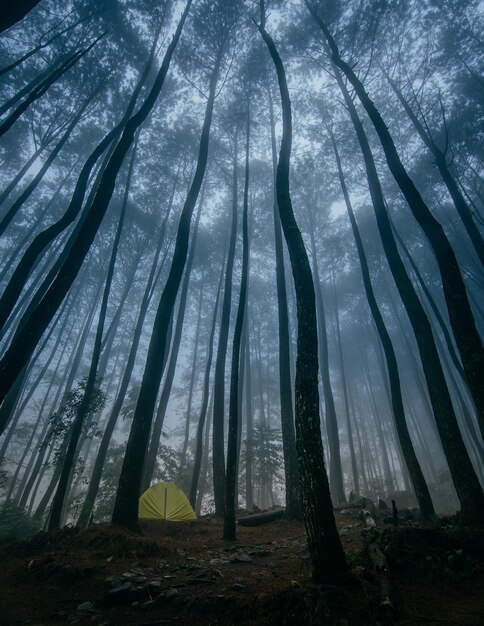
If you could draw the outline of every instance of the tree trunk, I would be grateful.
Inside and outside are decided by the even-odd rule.
[[[289,168],[292,137],[292,119],[291,106],[284,68],[274,43],[264,28],[264,12],[262,9],[259,30],[267,46],[277,71],[283,111],[283,132],[278,164],[276,189],[280,217],[289,252],[296,291],[298,318],[298,344],[296,370],[295,395],[296,439],[300,476],[303,510],[313,577],[318,580],[333,580],[346,569],[345,557],[333,514],[329,486],[325,469],[320,427],[318,378],[317,329],[314,288],[309,262],[300,231],[295,220],[289,190]]]
[[[203,204],[204,189],[202,189],[201,197],[193,230],[189,253],[186,262],[175,328],[172,341],[172,345],[158,408],[151,435],[151,439],[143,466],[143,472],[141,484],[141,493],[148,489],[156,466],[156,462],[163,425],[174,379],[183,329],[191,273],[197,242],[199,221]]]
[[[0,138],[4,135],[28,108],[46,92],[52,84],[58,80],[95,46],[104,35],[105,33],[93,42],[90,46],[73,54],[55,70],[51,73],[33,89],[23,102],[20,103],[0,125]]]
[[[269,87],[268,92],[270,109],[271,139],[271,147],[273,171],[273,210],[275,245],[277,295],[278,308],[279,372],[279,384],[281,419],[285,478],[286,500],[286,518],[291,519],[302,520],[302,514],[295,435],[290,356],[290,334],[283,246],[280,218],[277,203],[276,183],[277,169],[277,153],[272,95]]]
[[[222,268],[218,285],[212,319],[212,323],[208,345],[207,357],[204,375],[204,379],[202,395],[202,400],[199,419],[197,429],[195,450],[193,471],[189,499],[192,506],[194,509],[197,504],[197,492],[202,463],[203,443],[203,431],[205,424],[209,399],[209,394],[210,376],[213,354],[214,340],[222,282],[223,280],[225,263],[222,261]],[[208,437],[208,426],[206,429],[206,437]],[[204,446],[208,448],[208,441]]]
[[[412,213],[427,237],[439,267],[444,294],[451,324],[456,342],[475,402],[479,410],[479,420],[484,421],[484,349],[474,319],[461,272],[453,249],[441,225],[435,218],[415,186],[400,159],[389,131],[379,112],[367,93],[362,83],[351,68],[341,57],[337,46],[326,25],[306,0],[307,5],[324,34],[330,48],[332,61],[345,75],[353,87],[368,115],[380,140],[390,170],[406,200]],[[484,496],[481,488],[481,502],[484,509]]]
[[[167,50],[162,64],[151,89],[142,105],[135,115],[130,118],[103,174],[93,202],[81,227],[75,242],[59,272],[39,305],[33,310],[28,319],[20,321],[20,328],[0,362],[0,402],[3,402],[5,396],[20,371],[32,353],[36,345],[79,272],[82,263],[90,248],[107,209],[114,190],[116,178],[126,155],[133,141],[135,133],[150,113],[159,95],[169,68],[170,63],[192,1],[188,0],[185,10],[181,18],[175,34]]]
[[[238,184],[237,169],[237,155],[238,147],[236,133],[234,141],[232,196],[232,212],[231,231],[227,259],[219,337],[215,364],[213,400],[212,448],[213,480],[215,507],[215,513],[219,516],[224,515],[225,481],[224,432],[225,398],[225,368],[230,321],[232,293],[232,281],[237,231],[237,188]]]
[[[210,87],[201,137],[196,170],[182,211],[178,228],[172,264],[160,301],[156,315],[141,386],[121,471],[112,520],[114,524],[130,527],[136,527],[138,518],[138,506],[144,459],[147,449],[152,419],[163,368],[168,330],[187,257],[191,217],[201,188],[207,162],[209,138],[219,69],[222,55],[218,56],[210,80]]]
[[[41,0],[18,0],[14,3],[9,2],[3,3],[0,20],[0,33],[10,28],[25,18],[25,17]]]
[[[124,198],[111,254],[98,320],[91,362],[84,393],[69,433],[69,440],[56,492],[54,496],[49,519],[49,530],[59,528],[64,501],[67,495],[67,487],[74,467],[77,450],[82,429],[90,410],[97,377],[100,354],[108,303],[115,267],[118,249],[123,229],[128,199],[129,190],[136,153],[137,143],[136,139],[128,172]]]
[[[422,514],[425,518],[435,514],[429,491],[413,446],[408,429],[405,414],[401,389],[400,378],[396,357],[392,342],[376,300],[371,280],[365,251],[354,214],[344,176],[340,158],[335,138],[331,132],[330,136],[335,155],[340,182],[358,253],[365,291],[370,309],[385,355],[391,392],[390,396],[393,414],[400,444]]]
[[[355,494],[360,494],[360,488],[358,470],[355,451],[349,404],[346,376],[346,370],[344,361],[341,334],[339,313],[334,272],[334,270],[332,275],[333,281],[333,285],[335,306],[336,328],[338,352],[341,374],[341,382],[346,418],[347,432],[351,463],[354,490]]]
[[[249,179],[250,113],[249,103],[247,103],[246,145],[245,156],[245,174],[242,223],[243,249],[240,292],[233,339],[230,388],[228,437],[227,452],[227,462],[225,488],[225,496],[223,538],[227,540],[236,540],[235,510],[236,504],[235,500],[238,462],[238,438],[240,414],[240,392],[242,385],[240,381],[243,377],[243,370],[241,377],[240,366],[240,360],[241,342],[247,298],[248,269],[249,261],[248,209]]]
[[[329,481],[333,504],[346,504],[346,499],[344,491],[343,476],[341,462],[340,445],[337,419],[333,393],[331,384],[329,368],[329,355],[326,317],[317,261],[317,253],[314,232],[313,215],[309,212],[310,235],[313,275],[315,283],[315,295],[318,329],[318,338],[319,358],[325,406],[326,427],[328,435],[330,461],[329,474]]]
[[[373,157],[366,135],[353,102],[339,75],[338,82],[352,120],[364,158],[371,197],[383,246],[393,277],[406,311],[409,316],[418,346],[423,366],[436,422],[452,476],[462,507],[464,517],[480,519],[484,513],[484,495],[470,460],[461,435],[436,347],[430,323],[420,302],[400,257],[386,210],[384,200]]]
[[[146,316],[153,292],[153,286],[163,243],[165,239],[166,225],[173,204],[175,189],[174,184],[166,215],[163,222],[152,266],[142,299],[128,357],[119,389],[104,430],[96,457],[87,493],[76,525],[82,527],[87,525],[91,516],[101,481],[102,472],[112,436],[125,399],[132,373],[134,368],[140,340]]]
[[[480,260],[481,266],[484,266],[484,241],[472,217],[472,214],[458,186],[447,165],[446,152],[442,150],[437,146],[429,132],[423,126],[395,82],[391,78],[385,71],[385,76],[389,83],[405,110],[422,140],[434,157],[436,165],[443,181],[453,201],[455,207]],[[481,412],[484,413],[484,407],[481,407]]]
[[[0,237],[2,236],[10,223],[41,181],[51,165],[69,138],[72,132],[78,123],[89,104],[93,101],[99,90],[99,86],[85,101],[72,120],[65,132],[32,180],[15,201],[0,221]]]

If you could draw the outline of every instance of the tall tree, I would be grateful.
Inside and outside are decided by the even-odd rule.
[[[220,10],[217,14],[212,11],[211,4],[200,5],[199,10],[210,26],[215,26],[219,37],[212,42],[214,58],[210,75],[209,90],[200,140],[199,150],[196,169],[180,216],[171,268],[160,299],[155,319],[139,394],[121,471],[112,519],[114,524],[132,527],[137,526],[138,514],[138,505],[144,457],[146,452],[155,404],[161,377],[167,342],[168,329],[187,258],[189,233],[191,217],[202,185],[207,162],[210,132],[217,89],[217,84],[224,56],[230,43],[236,10],[232,4],[217,5]],[[209,21],[215,19],[215,23]]]
[[[249,207],[249,179],[250,129],[251,122],[249,100],[247,106],[244,191],[243,202],[242,228],[243,250],[240,291],[233,339],[230,386],[228,439],[227,450],[227,460],[225,490],[224,523],[223,538],[229,540],[236,540],[235,508],[238,456],[239,425],[241,420],[240,407],[240,394],[242,389],[243,371],[241,364],[241,343],[247,299],[249,252],[248,217]]]
[[[348,63],[343,60],[338,47],[315,3],[305,0],[306,5],[320,28],[329,47],[333,64],[341,70],[351,84],[368,115],[380,140],[390,170],[415,218],[427,237],[439,267],[445,299],[453,332],[474,399],[479,411],[479,420],[484,422],[484,387],[482,383],[484,376],[484,348],[474,318],[459,265],[454,251],[441,225],[434,216],[422,197],[403,164],[397,151],[392,137],[379,111],[370,98],[363,84]]]
[[[21,320],[18,331],[0,362],[0,369],[2,380],[0,387],[0,403],[4,400],[6,394],[30,356],[42,334],[52,318],[74,280],[91,245],[104,216],[113,192],[117,175],[134,138],[135,133],[149,115],[158,97],[167,75],[171,60],[180,36],[191,5],[191,0],[189,0],[179,22],[174,36],[168,47],[158,73],[152,87],[138,111],[127,122],[120,139],[103,173],[92,204],[66,259],[55,279],[39,305],[32,311],[27,320]]]
[[[0,32],[7,30],[26,17],[26,16],[41,0],[21,0],[14,3],[3,3],[0,21]]]
[[[333,514],[328,481],[324,464],[324,456],[321,438],[319,410],[317,331],[314,289],[309,262],[300,231],[295,221],[289,189],[289,173],[292,136],[292,117],[291,104],[284,67],[273,40],[265,28],[265,5],[261,0],[259,31],[266,44],[277,71],[283,113],[283,131],[277,171],[276,188],[280,217],[290,256],[295,286],[298,315],[298,343],[296,367],[295,396],[296,437],[304,519],[308,541],[313,577],[318,580],[331,580],[346,570],[346,561]],[[329,563],[333,564],[331,568],[326,567]]]

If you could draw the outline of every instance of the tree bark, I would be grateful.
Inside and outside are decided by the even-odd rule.
[[[3,3],[0,20],[0,33],[10,28],[25,18],[28,13],[41,1],[39,0],[18,0],[14,3],[10,2]]]
[[[373,156],[364,129],[348,91],[342,81],[338,74],[338,82],[355,129],[364,159],[371,197],[379,231],[387,259],[396,285],[415,334],[424,371],[435,419],[461,505],[463,516],[478,519],[484,515],[484,495],[462,439],[435,343],[431,326],[404,266],[399,254],[386,208]]]
[[[202,184],[207,162],[209,139],[218,76],[222,53],[220,52],[211,75],[209,93],[201,137],[196,170],[180,218],[171,268],[162,294],[156,315],[141,386],[121,472],[112,519],[113,524],[136,528],[138,517],[138,502],[140,491],[144,457],[146,453],[155,405],[163,368],[168,330],[187,257],[190,226],[191,218]]]
[[[289,171],[292,134],[292,120],[291,105],[284,68],[280,57],[272,39],[265,30],[264,9],[262,1],[260,32],[268,48],[277,72],[283,111],[283,132],[277,171],[277,195],[280,218],[289,251],[296,292],[298,316],[298,344],[296,368],[295,397],[296,440],[300,475],[303,511],[309,549],[313,577],[318,580],[333,580],[346,570],[345,557],[333,514],[329,486],[325,469],[320,427],[318,378],[317,331],[314,289],[309,262],[300,231],[294,217],[289,189]],[[332,565],[329,570],[328,563]]]
[[[85,220],[72,247],[56,277],[41,302],[31,313],[28,319],[20,322],[20,328],[0,362],[0,402],[3,402],[5,396],[20,371],[32,353],[36,345],[76,277],[98,230],[106,211],[114,190],[116,178],[126,155],[133,141],[135,133],[150,113],[159,95],[169,68],[171,59],[175,49],[192,1],[188,0],[185,10],[181,18],[174,36],[168,47],[162,64],[151,89],[139,110],[126,124],[121,137],[104,171],[98,188]]]
[[[247,298],[249,253],[248,216],[249,172],[250,174],[249,159],[250,135],[250,106],[247,102],[246,142],[245,159],[245,173],[243,207],[242,224],[242,231],[243,247],[241,281],[239,295],[239,300],[233,337],[229,407],[229,419],[227,453],[227,463],[226,474],[223,537],[226,540],[236,540],[235,506],[238,459],[238,438],[240,414],[240,392],[242,388],[243,372],[241,377],[240,363],[241,342]]]
[[[389,169],[403,194],[412,213],[427,237],[439,267],[444,294],[451,324],[456,342],[475,402],[479,410],[479,420],[484,422],[484,349],[474,319],[461,272],[453,249],[441,225],[435,218],[414,184],[401,161],[390,133],[378,110],[370,98],[363,85],[352,69],[341,57],[337,46],[325,23],[308,1],[304,1],[324,35],[329,46],[333,64],[341,70],[350,82],[372,123],[381,143]]]

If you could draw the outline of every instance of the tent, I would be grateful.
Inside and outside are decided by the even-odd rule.
[[[153,519],[165,519],[169,521],[184,521],[195,520],[196,516],[193,509],[184,493],[179,487],[174,484],[168,483],[158,483],[146,490],[139,499],[139,517]]]

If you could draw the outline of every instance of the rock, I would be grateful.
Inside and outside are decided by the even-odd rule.
[[[240,583],[236,582],[230,587],[234,590],[243,590],[245,586]]]
[[[157,579],[156,579],[149,581],[147,587],[151,590],[156,591],[161,589],[161,580]]]
[[[185,557],[187,556],[187,553],[183,550],[179,548],[177,548],[176,552],[178,556]]]
[[[142,588],[138,587],[127,581],[111,590],[104,595],[104,603],[110,606],[129,603],[135,601],[144,590]]]
[[[94,612],[95,612],[94,606],[92,602],[88,601],[82,603],[77,607],[77,611]]]
[[[229,559],[228,559],[224,557],[220,558],[214,558],[209,561],[209,564],[212,565],[221,565],[229,563]]]
[[[154,605],[154,601],[150,599],[142,604],[141,607],[144,609],[149,609],[153,607]]]
[[[230,560],[231,563],[250,563],[253,561],[252,560],[248,555],[244,553],[241,553],[236,555],[232,558]]]
[[[249,554],[253,556],[264,557],[268,557],[272,555],[274,551],[267,549],[262,549],[258,550],[255,550],[250,552]]]

